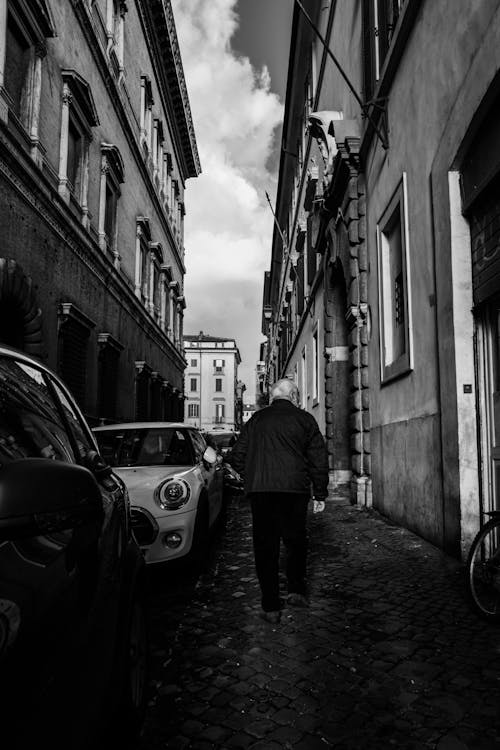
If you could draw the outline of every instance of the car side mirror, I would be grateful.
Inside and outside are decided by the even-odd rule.
[[[85,460],[85,464],[99,482],[110,477],[112,473],[112,469],[97,451],[92,450],[87,453]]]
[[[89,470],[81,466],[50,459],[34,458],[27,458],[13,461],[4,465],[0,470],[0,542],[20,539],[76,527],[101,520],[103,512],[101,492],[95,478]]]
[[[218,460],[217,452],[211,446],[207,446],[203,455],[203,461],[210,467],[215,466]]]

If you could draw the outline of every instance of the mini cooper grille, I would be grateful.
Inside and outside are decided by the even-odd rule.
[[[132,529],[137,543],[141,546],[151,545],[156,539],[158,532],[158,526],[154,518],[146,511],[139,508],[133,507],[131,510]]]

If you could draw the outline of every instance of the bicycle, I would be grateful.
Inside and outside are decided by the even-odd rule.
[[[469,551],[466,570],[467,574],[467,588],[469,600],[472,607],[479,616],[491,622],[500,622],[500,511],[492,511],[485,514],[491,517],[475,536]]]

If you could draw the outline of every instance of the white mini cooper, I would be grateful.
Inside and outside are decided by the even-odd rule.
[[[98,427],[93,430],[101,455],[126,484],[130,496],[133,530],[138,543],[143,549],[147,563],[157,563],[189,555],[195,562],[202,562],[206,555],[210,530],[218,519],[223,507],[223,479],[222,466],[214,449],[207,446],[199,430],[181,423],[161,422],[134,422]]]

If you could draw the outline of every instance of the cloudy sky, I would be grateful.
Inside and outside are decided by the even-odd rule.
[[[247,401],[254,399],[255,364],[259,355],[263,277],[270,264],[273,217],[265,196],[266,190],[275,202],[280,136],[289,48],[292,0],[171,0],[174,13],[202,168],[200,177],[187,181],[185,231],[186,263],[185,291],[186,303],[184,333],[203,333],[236,338],[243,359],[238,375],[247,385]]]

